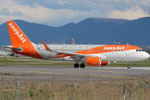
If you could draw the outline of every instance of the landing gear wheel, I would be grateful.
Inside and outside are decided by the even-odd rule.
[[[85,68],[85,64],[83,63],[81,63],[80,66],[80,68]]]
[[[77,62],[75,65],[74,63],[74,68],[79,68],[79,64]]]

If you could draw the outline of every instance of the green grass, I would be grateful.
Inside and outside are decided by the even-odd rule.
[[[53,66],[58,66],[62,65],[66,66],[70,66],[74,63],[70,62],[66,62],[58,61],[60,62],[56,61],[58,62],[54,61],[42,60],[33,58],[23,57],[20,58],[12,57],[8,60],[4,59],[6,58],[1,57],[0,60],[0,65],[38,65]]]
[[[60,61],[51,61],[38,59],[27,57],[18,57],[20,58],[16,57],[10,57],[10,60],[6,60],[6,58],[2,57],[0,57],[0,65],[37,65],[42,66],[40,65],[45,66],[73,66],[74,62]],[[131,62],[131,66],[133,67],[137,66],[135,67],[150,67],[150,58],[149,60],[141,61]],[[111,62],[111,64],[107,66],[110,67],[108,66],[114,67],[112,66],[119,67],[125,67],[127,66],[127,62],[119,62],[115,63]]]
[[[150,60],[146,60],[144,61],[137,61],[131,62],[131,66],[134,67],[150,67]],[[119,62],[115,63],[111,62],[112,63],[108,66],[112,66],[113,68],[113,66],[118,67],[126,67],[127,66],[127,62]]]

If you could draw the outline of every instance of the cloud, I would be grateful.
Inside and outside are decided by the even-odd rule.
[[[144,10],[137,6],[133,7],[131,9],[123,10],[124,11],[118,10],[113,10],[109,16],[111,18],[119,18],[133,20],[131,19],[136,19],[142,17],[146,17],[150,16],[148,13],[149,12],[144,11]]]
[[[77,22],[84,19],[88,17],[95,17],[95,15],[100,16],[100,13],[93,10],[87,11],[83,10],[69,9],[64,8],[60,9],[53,9],[45,7],[36,3],[32,4],[32,7],[31,5],[27,5],[21,4],[15,0],[6,0],[1,3],[3,4],[0,4],[0,19],[4,22],[8,20],[21,19],[32,22],[37,22],[45,24],[53,25],[58,26],[69,23],[70,22]]]
[[[30,20],[35,21],[39,20],[43,21],[47,20],[47,16],[46,15],[47,11],[46,8],[39,6],[36,5],[33,7],[26,5],[22,5],[17,2],[13,0],[10,0],[6,1],[1,4],[0,5],[0,18],[4,20],[2,21],[11,20],[18,19],[22,19],[30,21],[32,21]]]
[[[73,21],[75,22],[80,20],[86,18],[86,16],[93,17],[93,14],[94,16],[96,12],[92,11],[84,11],[68,9],[53,9],[42,6],[36,3],[31,6],[27,5],[23,5],[18,2],[17,2],[14,0],[9,0],[2,3],[4,5],[0,4],[0,19],[4,22],[8,20],[21,19],[28,21],[35,22],[37,22],[45,24],[55,25],[59,23],[59,25],[67,24],[68,23]]]
[[[140,0],[143,5],[146,6],[150,6],[150,0]]]
[[[129,6],[129,4],[133,6],[133,5],[144,6],[149,6],[150,4],[150,0],[126,0],[126,2]]]
[[[86,18],[93,17],[106,18],[110,17],[112,18],[116,18],[135,19],[136,18],[149,16],[148,12],[149,11],[143,8],[146,6],[148,10],[150,7],[145,5],[150,5],[150,0],[31,0],[31,2],[28,2],[28,0],[0,0],[0,15],[1,23],[2,23],[8,20],[20,19],[32,22],[37,22],[42,24],[46,24],[54,26],[58,26],[66,24],[70,22],[78,22]]]

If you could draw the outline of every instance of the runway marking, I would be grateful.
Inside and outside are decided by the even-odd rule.
[[[40,73],[51,74],[62,75],[66,73],[58,73],[46,72],[38,72]]]
[[[32,73],[37,73],[50,74],[54,74],[59,75],[60,74],[61,75],[66,73],[58,73],[48,72],[36,71],[26,71]]]
[[[45,74],[56,74],[56,75],[65,75],[68,74],[68,75],[73,75],[73,74],[68,74],[68,73],[43,72],[43,71],[12,71],[12,72],[29,72],[29,73],[43,73],[44,74],[45,73]],[[117,73],[125,73],[126,72],[104,71],[104,70],[87,70],[87,71],[91,72],[92,71],[93,72],[93,71],[102,72],[102,73],[114,73],[114,74],[117,74]],[[9,72],[9,70],[0,70],[0,73],[2,71],[2,72]],[[77,75],[75,74],[75,75]],[[86,71],[86,70],[85,70]]]
[[[37,73],[46,74],[57,75],[70,76],[74,76],[81,77],[85,78],[83,77],[89,78],[89,79],[93,77],[102,78],[106,78],[119,79],[122,77],[127,78],[128,78],[132,79],[137,77],[127,76],[123,76],[119,77],[121,76],[117,77],[119,76],[105,75],[82,75],[80,74],[81,75],[77,74],[61,73],[57,73],[49,72],[35,71],[12,71],[15,72],[23,72],[28,73],[26,72],[31,73]],[[114,73],[113,71],[106,71],[98,70],[96,71],[107,72]],[[7,70],[0,70],[1,71],[9,71]],[[10,77],[12,76],[8,76],[6,77]],[[91,71],[95,71],[93,70],[91,70]],[[115,74],[116,73],[118,72],[115,72]],[[89,70],[89,71],[90,71],[90,70]]]
[[[59,75],[60,74],[61,75],[66,73],[57,73],[47,72],[35,71],[11,71],[14,72],[22,72],[35,73],[41,73],[45,74],[43,73],[48,74],[54,74]],[[0,70],[0,72],[6,72],[10,73],[9,70]]]
[[[0,70],[1,71],[9,71],[7,70]]]
[[[120,72],[110,71],[98,70],[87,70],[90,71],[94,71],[106,73],[108,72],[111,73],[117,73],[115,74],[120,73],[126,73],[124,72]]]
[[[46,70],[30,69],[27,70],[27,68],[24,72],[22,69],[17,69],[16,71],[13,67],[13,69],[6,68],[8,69],[4,68],[0,68],[0,72],[3,73],[16,73],[14,72],[18,73],[16,72],[20,73],[18,72],[23,73],[34,73],[32,74],[36,73],[39,74],[37,73],[42,74],[57,75],[72,76],[88,77],[95,77],[110,76],[112,75],[116,77],[118,75],[124,76],[128,75],[127,72],[128,74],[128,70],[131,70],[129,74],[132,73],[135,69],[135,73],[138,69],[139,72],[140,70],[148,72],[150,69],[150,67],[134,67],[131,69],[126,69],[121,67],[119,68],[118,67],[110,68],[106,67],[108,68],[97,68],[99,69],[92,68],[78,69],[70,68],[72,69],[68,68],[63,69],[66,71],[62,72],[59,73],[59,70],[62,70],[60,68],[56,69],[53,70],[56,72],[54,72],[51,70],[50,69]],[[73,73],[67,71],[69,71],[69,70],[73,72]],[[122,69],[123,70],[116,70],[118,69]],[[75,72],[78,72],[79,70],[79,74]],[[137,75],[137,73],[134,74]],[[125,73],[124,75],[122,74]],[[83,75],[82,73],[83,71]],[[142,73],[141,75],[143,75]]]
[[[14,72],[26,72],[24,71],[11,71],[11,72],[8,70],[0,70],[0,72],[5,72],[9,73]]]
[[[141,69],[146,70],[150,70],[150,68],[148,67],[134,67],[130,69]]]
[[[26,72],[32,72],[30,73],[34,72],[32,73],[40,72],[38,71],[28,71]]]

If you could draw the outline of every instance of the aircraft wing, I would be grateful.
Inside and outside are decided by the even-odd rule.
[[[66,52],[60,51],[56,51],[52,50],[46,45],[44,41],[41,42],[43,43],[46,50],[50,51],[55,52],[59,55],[64,54],[68,56],[72,56],[83,57],[88,57],[92,55],[88,55],[76,53]]]

